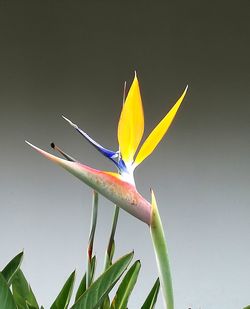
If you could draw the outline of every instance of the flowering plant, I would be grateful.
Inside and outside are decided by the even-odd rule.
[[[157,299],[159,288],[161,288],[165,309],[174,309],[174,301],[169,260],[166,241],[154,194],[151,189],[151,202],[149,202],[137,191],[134,178],[134,170],[139,165],[152,153],[164,136],[171,124],[187,92],[187,87],[175,104],[167,114],[152,131],[138,150],[144,131],[144,115],[138,80],[136,74],[126,97],[124,96],[123,104],[118,126],[118,150],[107,149],[97,142],[70,120],[63,116],[66,121],[103,155],[115,164],[117,172],[100,171],[83,164],[69,155],[56,145],[51,143],[52,148],[60,153],[64,159],[55,156],[27,142],[30,146],[48,159],[61,166],[93,189],[93,200],[91,224],[87,253],[87,260],[86,271],[76,292],[75,298],[71,307],[73,309],[85,309],[90,308],[110,309],[127,308],[129,297],[135,285],[140,269],[140,261],[138,260],[127,270],[133,256],[133,252],[127,254],[114,262],[113,258],[115,249],[115,234],[120,207],[146,224],[149,228],[158,269],[159,276],[141,308],[146,309],[154,308]],[[8,263],[0,273],[0,309],[43,309],[39,305],[20,267],[23,256],[22,251]],[[102,194],[116,205],[113,220],[111,231],[106,253],[103,273],[97,279],[95,275],[96,257],[93,253],[94,239],[98,213],[98,194]],[[53,303],[50,309],[65,309],[69,307],[75,278],[75,272],[73,272],[68,279]],[[113,300],[110,300],[110,292],[122,275],[124,275]]]

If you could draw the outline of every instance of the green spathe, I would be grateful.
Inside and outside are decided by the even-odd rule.
[[[166,309],[174,309],[174,301],[173,294],[172,283],[168,253],[164,231],[161,220],[158,210],[155,198],[153,191],[151,191],[152,197],[152,214],[151,218],[150,231],[154,248],[157,264],[162,293],[163,293],[163,298],[165,305]]]

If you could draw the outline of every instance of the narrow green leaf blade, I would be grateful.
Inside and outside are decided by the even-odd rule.
[[[79,298],[86,290],[86,278],[87,274],[85,273],[81,281],[77,291],[76,294],[75,299],[75,303]],[[90,283],[91,285],[94,279],[95,272],[96,266],[96,256],[93,256],[91,260],[91,270],[90,279]]]
[[[26,308],[29,309],[35,309],[37,308],[31,305],[27,302],[26,303]]]
[[[158,295],[160,286],[160,282],[158,277],[154,285],[145,301],[141,309],[153,309],[157,300]]]
[[[16,273],[13,279],[12,284],[12,289],[14,298],[18,308],[27,308],[27,303],[31,306],[35,308],[39,309],[39,307],[33,292],[22,271],[19,269]]]
[[[119,287],[113,300],[110,308],[113,309],[126,309],[129,297],[136,283],[141,266],[141,265],[140,261],[136,261],[131,267],[126,274],[123,279]]]
[[[14,277],[15,273],[17,272],[20,267],[23,257],[23,252],[21,252],[12,259],[5,267],[2,271],[2,274],[5,279],[6,280],[8,285],[10,286]]]
[[[91,266],[90,281],[90,285],[91,285],[94,279],[95,272],[96,266],[96,256],[94,256],[93,258],[92,256],[91,262]]]
[[[52,305],[50,309],[67,309],[72,295],[75,278],[75,271],[74,271],[67,280],[59,294],[56,299]]]
[[[15,293],[14,295],[13,293],[14,300],[18,309],[28,309],[27,306],[25,299],[22,297],[17,293]]]
[[[101,306],[101,309],[110,309],[110,300],[108,296],[106,296]]]
[[[86,290],[86,273],[85,273],[81,281],[77,291],[76,293],[75,302],[79,299],[79,298]]]
[[[133,252],[124,256],[118,260],[103,273],[84,293],[72,307],[72,309],[84,309],[88,308],[95,309],[99,306],[119,279],[126,269],[131,261],[133,257]]]
[[[0,275],[0,308],[3,309],[15,309],[17,308],[15,304],[15,302],[10,290],[4,277],[1,272]]]
[[[250,305],[247,306],[242,309],[250,309]]]

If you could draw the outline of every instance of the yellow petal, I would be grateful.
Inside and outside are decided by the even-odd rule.
[[[122,110],[118,126],[118,140],[121,153],[122,159],[126,162],[132,163],[134,155],[137,149],[142,137],[144,130],[144,117],[142,103],[139,86],[138,80],[136,74],[127,96],[124,104]]]
[[[188,85],[181,96],[172,108],[168,113],[160,122],[150,134],[140,149],[137,156],[135,160],[134,167],[138,166],[141,162],[151,154],[163,137],[167,131],[171,124],[183,100],[187,91]]]

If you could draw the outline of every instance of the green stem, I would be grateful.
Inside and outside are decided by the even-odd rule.
[[[93,249],[94,239],[97,221],[98,209],[98,193],[95,191],[93,191],[92,213],[91,218],[91,225],[89,237],[87,253],[87,267],[86,284],[86,288],[88,288],[91,284],[92,278],[92,262],[91,264],[92,259]]]
[[[162,292],[165,306],[165,308],[170,309],[174,309],[174,301],[173,294],[172,283],[168,253],[165,235],[160,216],[157,207],[155,199],[153,192],[152,193],[152,212],[150,230],[151,235],[157,262],[158,269],[161,287]]]
[[[109,241],[105,256],[104,269],[105,270],[112,264],[112,260],[114,252],[115,246],[114,238],[116,230],[119,214],[119,207],[117,206],[115,206],[115,209],[113,217],[112,226]]]

